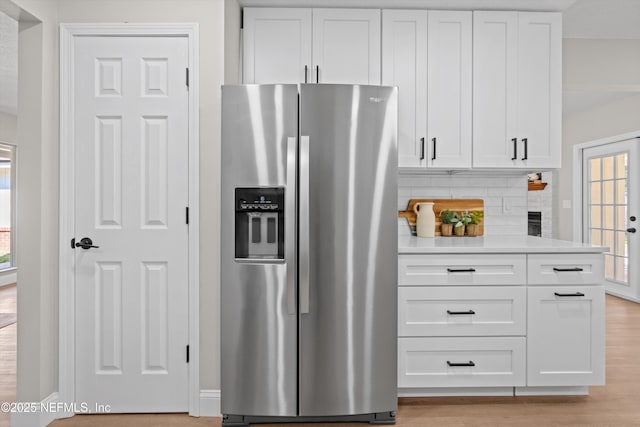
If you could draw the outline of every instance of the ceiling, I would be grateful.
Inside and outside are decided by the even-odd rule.
[[[475,10],[500,10],[563,11],[563,38],[630,39],[640,39],[640,0],[237,0],[243,6],[320,7],[417,8]],[[17,22],[0,11],[0,111],[15,115],[17,110]],[[596,106],[632,94],[627,92],[593,92],[589,93],[564,93],[564,113],[567,114]]]

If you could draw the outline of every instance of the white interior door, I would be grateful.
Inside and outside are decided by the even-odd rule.
[[[188,238],[185,211],[188,201],[188,90],[185,79],[188,62],[188,42],[186,37],[75,37],[74,69],[76,210],[75,239],[91,238],[96,248],[75,248],[76,402],[89,402],[89,410],[95,410],[94,403],[109,405],[112,412],[182,412],[188,410],[188,367],[186,357],[188,338]]]
[[[608,246],[610,250],[605,255],[605,283],[607,292],[629,299],[640,302],[640,287],[638,273],[638,264],[640,252],[637,229],[639,225],[640,210],[638,193],[640,190],[638,170],[640,163],[639,137],[620,142],[584,149],[583,157],[583,241],[598,245]]]

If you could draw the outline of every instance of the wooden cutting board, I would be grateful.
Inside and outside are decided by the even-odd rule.
[[[440,220],[439,215],[441,211],[446,209],[456,211],[459,215],[463,210],[474,211],[480,211],[484,213],[484,201],[481,199],[423,199],[409,199],[407,209],[403,211],[398,211],[398,216],[406,218],[410,227],[412,235],[416,235],[416,214],[414,210],[415,203],[426,202],[434,202],[433,210],[436,217],[436,226],[435,235],[440,237]],[[481,221],[478,228],[478,235],[481,236],[484,234],[484,220]]]

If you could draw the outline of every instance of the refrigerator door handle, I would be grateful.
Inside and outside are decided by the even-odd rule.
[[[287,261],[287,300],[288,314],[293,315],[297,313],[296,290],[296,208],[296,169],[297,141],[297,137],[287,137],[287,158],[286,181],[285,204],[285,219],[286,223],[285,230],[285,257]]]
[[[309,238],[310,231],[309,212],[309,136],[300,136],[300,143],[299,183],[299,277],[299,294],[300,314],[309,314],[310,259]]]

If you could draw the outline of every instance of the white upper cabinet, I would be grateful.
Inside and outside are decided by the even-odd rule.
[[[472,12],[460,11],[428,11],[428,17],[427,78],[428,82],[427,131],[427,166],[437,168],[470,168],[472,155]]]
[[[518,89],[519,108],[518,113],[518,129],[520,138],[527,138],[522,158],[526,158],[523,162],[528,168],[561,167],[562,81],[562,37],[561,32],[562,18],[560,13],[519,13],[519,41],[518,72],[519,76]]]
[[[382,85],[399,86],[398,113],[398,166],[403,167],[426,167],[427,107],[427,28],[428,16],[426,10],[383,10],[382,62]]]
[[[294,8],[244,8],[243,53],[243,83],[303,83],[308,82],[380,85],[380,11],[376,9],[316,9]]]
[[[461,11],[383,10],[382,84],[399,86],[399,166],[456,169],[471,167],[472,71],[472,12]]]
[[[313,9],[313,47],[314,81],[320,83],[336,83],[380,85],[380,11],[376,9]]]
[[[311,78],[311,58],[312,14],[311,9],[295,8],[244,8],[243,53],[243,83],[300,83]]]
[[[510,12],[474,12],[473,79],[474,83],[473,110],[473,167],[522,168],[556,168],[561,166],[561,41],[561,13]]]

